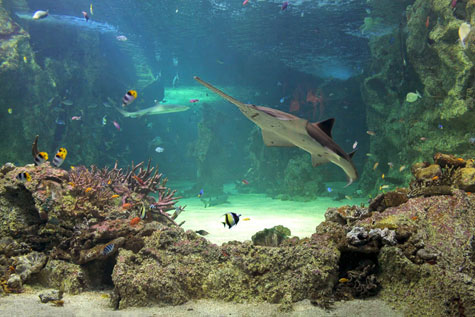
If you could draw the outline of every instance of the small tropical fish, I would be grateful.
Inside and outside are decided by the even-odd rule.
[[[107,115],[105,115],[102,119],[102,124],[104,127],[107,123]]]
[[[22,182],[31,181],[31,177],[29,173],[25,172],[23,172],[19,173],[16,177],[16,179]]]
[[[189,102],[191,103],[195,103],[199,101],[199,99],[190,99]]]
[[[116,39],[119,41],[127,41],[128,39],[127,37],[123,35],[118,35],[120,36],[116,36]]]
[[[381,185],[379,188],[379,190],[385,189],[389,188],[389,185]]]
[[[464,50],[466,47],[465,41],[471,30],[471,26],[469,23],[465,22],[463,22],[459,28],[458,32],[460,41],[463,48]]]
[[[244,221],[248,221],[252,220],[248,217],[241,219]]]
[[[216,62],[221,65],[225,64],[224,63],[222,60],[218,59],[216,59]]]
[[[196,233],[202,236],[205,236],[209,234],[207,231],[203,230],[199,230],[195,231]]]
[[[432,181],[435,181],[439,179],[439,176],[434,176],[433,178],[432,176]]]
[[[34,161],[36,166],[38,166],[42,164],[48,160],[48,154],[45,152],[40,152],[35,156]]]
[[[431,17],[427,16],[425,24],[425,27],[428,28],[430,23],[430,18]]]
[[[68,182],[69,185],[73,187],[75,186],[75,183],[71,182]]]
[[[85,189],[85,193],[87,193],[91,191],[92,191],[92,187],[89,187]]]
[[[115,194],[111,196],[112,199],[120,197],[118,194]]]
[[[113,121],[113,124],[115,128],[119,131],[121,130],[121,128],[119,124],[115,121]]]
[[[422,97],[418,91],[416,90],[415,94],[414,92],[409,92],[406,96],[406,101],[412,103],[416,101],[420,98],[422,98]]]
[[[289,4],[289,3],[288,1],[284,1],[282,4],[281,9],[282,11],[286,10]]]
[[[94,15],[92,2],[90,5],[90,11],[91,15]]]
[[[248,0],[244,0],[242,4],[243,6],[245,5],[250,1]]]
[[[385,174],[383,173],[381,176],[382,180],[383,179],[385,178]]]
[[[224,228],[227,224],[229,228],[230,229],[239,222],[239,217],[241,216],[239,213],[239,215],[233,212],[229,212],[231,213],[227,213],[223,216],[225,216],[225,221],[221,223],[224,225]]]
[[[46,18],[48,16],[49,10],[45,11],[41,10],[36,11],[33,15],[32,18],[32,19],[36,20]]]
[[[421,141],[425,141],[428,139],[425,137],[421,137],[420,139]]]
[[[332,192],[332,188],[331,187],[327,187],[327,190],[330,194]]]
[[[160,153],[164,152],[164,148],[159,146],[155,148],[155,152]]]
[[[108,244],[104,247],[102,251],[102,255],[107,255],[111,253],[114,249],[115,245],[113,243],[109,243],[111,244]]]
[[[122,100],[122,107],[125,107],[131,104],[137,97],[138,96],[137,91],[133,90],[128,90],[130,91],[127,91]]]
[[[130,224],[132,226],[133,226],[137,225],[140,221],[141,220],[140,217],[135,217],[131,219]]]
[[[242,182],[242,184],[248,185],[250,183],[245,179],[243,179]]]
[[[367,133],[367,134],[371,136],[373,136],[377,134],[373,131],[369,130],[365,132]]]
[[[399,172],[403,172],[401,171],[405,170],[406,166],[404,165],[403,165],[399,168]]]
[[[451,5],[450,5],[452,9],[456,9],[455,8],[457,4],[457,0],[452,0],[451,3]]]
[[[373,166],[373,170],[376,170],[379,165],[379,162],[376,162]]]
[[[175,209],[175,213],[177,218],[178,217],[184,209],[183,210],[180,206],[176,206]]]
[[[67,155],[67,150],[64,148],[60,148],[56,154],[52,162],[52,165],[55,167],[60,167],[64,161]]]
[[[345,278],[340,278],[339,281],[339,283],[345,283],[349,282],[349,279]]]
[[[75,167],[71,165],[70,168],[72,170],[76,169],[75,168]]]
[[[89,19],[88,13],[86,11],[82,11],[83,16],[85,19],[87,23]]]
[[[71,120],[75,121],[76,119],[76,121],[81,120],[82,117],[80,116],[73,116],[72,115]]]
[[[12,108],[8,108],[7,112],[9,113],[7,114],[12,114],[13,111]]]
[[[23,56],[23,59],[24,63],[27,63],[28,61],[27,57],[25,56]]]
[[[65,121],[59,118],[58,117],[55,121],[56,124],[61,125],[65,125]]]
[[[127,210],[131,208],[132,206],[132,204],[130,203],[125,203],[122,205],[122,209]]]
[[[443,129],[443,125],[441,124],[439,124],[438,127],[439,129]]]
[[[201,197],[204,193],[204,191],[205,190],[201,189],[198,195],[197,196],[197,197]]]
[[[392,162],[388,162],[387,164],[391,170],[394,166],[394,164]]]
[[[111,180],[110,179],[107,183],[109,186],[111,184]]]
[[[348,195],[345,195],[345,198],[349,200],[352,200],[352,197]]]
[[[147,215],[147,209],[145,204],[142,204],[142,208],[141,210],[140,217],[141,219],[145,219]]]
[[[371,157],[374,155],[371,153],[366,153],[366,156]]]
[[[353,149],[357,149],[356,148],[358,144],[358,143],[359,142],[355,141],[352,147]]]

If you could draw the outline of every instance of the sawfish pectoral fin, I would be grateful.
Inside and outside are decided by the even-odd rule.
[[[291,147],[295,146],[294,144],[285,139],[281,137],[277,134],[269,131],[263,130],[262,131],[263,140],[266,146],[285,147]]]
[[[311,156],[312,162],[312,166],[314,167],[330,162],[328,159],[318,154],[312,154]]]

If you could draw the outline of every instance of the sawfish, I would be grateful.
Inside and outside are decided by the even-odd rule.
[[[187,106],[168,104],[167,105],[161,104],[156,104],[154,106],[134,112],[128,112],[124,110],[117,107],[115,108],[125,117],[135,118],[145,116],[162,114],[178,112],[186,111],[190,108]]]
[[[245,104],[232,97],[196,76],[193,78],[204,86],[222,97],[237,106],[244,115],[261,129],[264,142],[266,146],[285,147],[291,147],[296,146],[309,153],[310,153],[313,167],[326,163],[331,162],[342,168],[345,173],[348,177],[347,187],[358,178],[358,173],[352,161],[352,157],[356,150],[350,153],[346,153],[332,138],[331,132],[335,119],[332,118],[319,122],[312,123],[307,120],[303,119],[282,111],[266,107],[249,104]]]

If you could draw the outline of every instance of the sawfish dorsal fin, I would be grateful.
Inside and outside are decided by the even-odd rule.
[[[332,134],[331,133],[334,123],[335,119],[333,118],[332,118],[316,123],[315,124],[323,131],[331,138],[332,138]]]

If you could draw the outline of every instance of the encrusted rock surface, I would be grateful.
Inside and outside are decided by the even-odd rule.
[[[283,241],[289,237],[291,233],[289,229],[283,226],[279,225],[269,229],[265,229],[254,234],[251,238],[254,245],[266,246],[275,247],[279,246]]]

